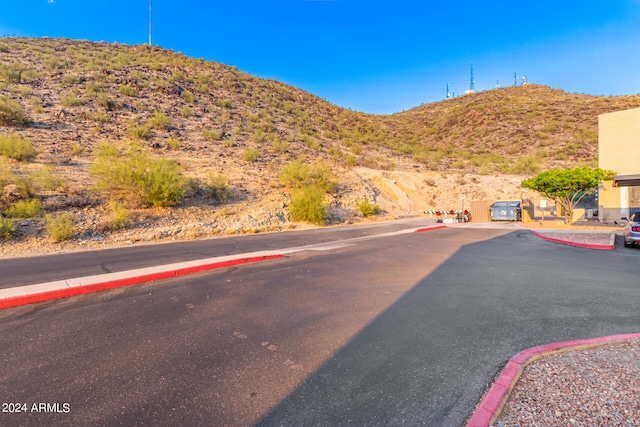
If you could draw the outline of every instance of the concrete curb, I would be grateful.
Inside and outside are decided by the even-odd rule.
[[[500,374],[484,397],[467,423],[465,427],[488,427],[494,423],[499,416],[510,395],[525,367],[530,363],[541,357],[573,350],[594,347],[607,344],[631,340],[640,339],[640,333],[628,334],[562,342],[543,345],[530,348],[522,351],[510,358]]]
[[[548,236],[545,235],[544,232],[539,232],[535,230],[531,230],[532,234],[545,240],[553,242],[567,245],[577,247],[600,250],[611,250],[615,249],[615,240],[616,232],[611,232],[609,244],[593,244],[578,242],[571,241]],[[548,230],[552,232],[557,233],[563,232],[562,230]]]
[[[225,257],[172,264],[164,266],[146,268],[58,281],[26,286],[17,287],[0,290],[0,309],[13,307],[105,290],[190,274],[209,270],[262,261],[284,258],[281,254],[270,253],[256,254],[250,257]]]
[[[433,225],[435,226],[431,226],[420,228],[415,229],[415,232],[423,232],[432,230],[443,229],[448,227],[445,225]]]

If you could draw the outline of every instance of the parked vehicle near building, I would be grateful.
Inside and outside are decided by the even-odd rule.
[[[631,247],[636,245],[640,245],[640,210],[631,215],[628,222],[625,226],[624,231],[624,243],[625,247]]]

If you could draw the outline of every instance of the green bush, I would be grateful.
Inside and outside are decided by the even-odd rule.
[[[5,186],[11,182],[13,176],[8,160],[4,157],[0,156],[0,188],[4,188]]]
[[[167,148],[170,150],[176,150],[180,148],[181,144],[180,140],[176,138],[170,138],[168,139],[167,140]]]
[[[8,209],[5,211],[5,215],[12,218],[30,218],[40,216],[42,213],[42,205],[40,200],[36,198],[29,200],[21,200],[14,203],[10,205]]]
[[[363,200],[359,202],[358,201],[357,208],[364,216],[370,216],[378,214],[380,211],[380,209],[378,205],[369,201],[370,200]]]
[[[103,142],[96,147],[96,161],[90,168],[90,173],[96,180],[96,189],[107,193],[126,198],[132,202],[163,207],[178,203],[184,195],[185,180],[181,172],[179,163],[165,159],[152,159],[148,148],[134,144],[130,145],[123,150],[119,150],[115,145]]]
[[[289,207],[289,211],[293,221],[304,221],[319,225],[324,225],[329,215],[328,207],[323,203],[324,191],[319,187],[315,185],[306,186],[294,191]]]
[[[149,126],[142,124],[131,124],[126,130],[128,136],[134,139],[138,139],[140,140],[147,139],[151,138],[153,134]]]
[[[152,118],[148,122],[149,126],[155,129],[162,130],[166,130],[171,126],[171,122],[169,118],[159,111],[155,111]]]
[[[279,175],[279,182],[286,187],[295,189],[311,185],[314,185],[320,188],[325,192],[331,191],[337,186],[329,166],[325,163],[318,163],[314,165],[305,164],[302,160],[296,160],[283,167]]]
[[[121,95],[122,95],[130,97],[135,97],[137,93],[136,89],[133,87],[129,85],[120,85],[118,91]]]
[[[259,149],[255,148],[251,148],[244,150],[242,153],[242,159],[245,161],[250,162],[254,162],[258,160],[261,156]]]
[[[34,186],[37,190],[42,191],[54,191],[65,188],[66,184],[63,178],[56,174],[54,169],[51,165],[46,165],[41,169],[31,174]]]
[[[189,103],[193,103],[194,101],[194,96],[191,92],[187,91],[182,91],[180,95],[181,97]]]
[[[71,145],[71,151],[74,156],[77,156],[83,153],[85,148],[80,144],[76,143],[75,143]]]
[[[227,100],[216,100],[215,104],[220,107],[225,108],[231,109],[232,108],[232,104],[231,101]]]
[[[146,172],[144,193],[146,201],[157,207],[164,207],[173,205],[180,201],[184,195],[185,191],[184,187],[185,181],[182,175],[180,166],[177,162],[167,159],[156,159],[151,162],[150,169]]]
[[[29,99],[29,102],[32,106],[33,112],[38,113],[42,113],[45,111],[42,105],[42,100],[39,98],[34,96]]]
[[[202,136],[206,139],[214,141],[219,141],[223,139],[224,133],[221,131],[214,129],[203,129],[202,132]]]
[[[7,240],[11,239],[16,229],[14,222],[6,218],[2,217],[0,217],[0,238]]]
[[[76,228],[72,217],[66,213],[62,213],[55,215],[46,215],[45,220],[45,228],[49,237],[54,241],[58,242],[70,239],[76,233]]]
[[[61,84],[62,86],[66,87],[75,85],[79,83],[80,79],[77,75],[71,74],[66,74],[62,77]]]
[[[109,208],[111,215],[108,222],[110,227],[115,230],[125,228],[129,226],[132,222],[131,215],[125,204],[120,201],[114,200],[109,201]]]
[[[88,100],[86,98],[82,98],[77,96],[73,93],[66,93],[62,95],[60,99],[63,106],[69,107],[73,107],[80,106],[87,104]]]
[[[229,186],[227,177],[221,174],[211,170],[208,177],[207,188],[210,193],[212,198],[220,202],[225,202],[229,200],[232,195],[232,190]]]
[[[284,140],[280,140],[279,138],[275,137],[272,142],[272,147],[274,151],[278,153],[283,154],[287,153],[290,149],[290,143]]]
[[[20,105],[20,104],[15,101],[3,96],[0,96],[0,125],[15,126],[21,126],[26,124],[30,122],[30,120]]]
[[[192,116],[193,112],[191,107],[189,106],[183,106],[181,110],[183,115],[183,116],[188,117]]]
[[[38,152],[34,147],[30,139],[24,138],[16,134],[6,135],[0,135],[0,155],[20,161],[27,161],[31,160],[37,156]]]

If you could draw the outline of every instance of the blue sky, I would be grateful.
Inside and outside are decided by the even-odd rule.
[[[388,114],[446,98],[446,83],[457,96],[469,88],[470,66],[473,62],[475,90],[514,85],[514,71],[520,81],[525,72],[529,81],[572,92],[599,95],[640,94],[640,0],[481,1],[465,0],[253,0],[181,1],[153,0],[153,43],[191,56],[224,63],[261,77],[271,78],[299,87],[339,106],[375,114]],[[148,0],[2,0],[0,35],[43,36],[138,44],[148,41]]]

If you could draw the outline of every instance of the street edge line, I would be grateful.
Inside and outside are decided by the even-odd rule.
[[[169,278],[192,274],[203,271],[229,267],[244,264],[269,260],[286,258],[282,255],[274,254],[276,255],[270,255],[251,257],[247,257],[192,266],[146,274],[99,282],[86,284],[79,286],[68,287],[42,292],[6,298],[0,300],[0,309],[8,308],[36,303],[51,300],[106,290]]]
[[[537,359],[544,356],[608,344],[640,339],[640,333],[627,334],[601,337],[581,340],[576,340],[549,344],[533,347],[522,351],[511,357],[497,378],[468,421],[465,427],[488,427],[494,423],[499,416],[511,393],[526,366]]]
[[[432,226],[415,229],[414,232],[421,232],[433,230],[448,228],[444,225],[434,225],[436,226]]]

